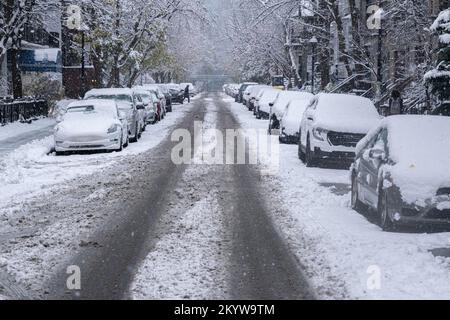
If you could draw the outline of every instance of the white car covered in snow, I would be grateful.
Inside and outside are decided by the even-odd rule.
[[[270,109],[274,102],[277,98],[281,91],[273,88],[263,89],[261,96],[257,100],[255,104],[256,111],[255,111],[257,120],[258,119],[269,119]]]
[[[111,89],[95,89],[88,91],[85,95],[85,100],[100,99],[104,100],[105,99],[116,101],[119,109],[125,113],[128,123],[129,138],[130,142],[137,142],[141,135],[143,127],[144,121],[142,112],[145,108],[143,103],[139,101],[137,95],[131,89],[121,88],[113,88]]]
[[[268,132],[272,135],[272,130],[280,130],[280,123],[282,119],[286,112],[287,107],[290,102],[294,100],[301,100],[304,102],[309,103],[314,96],[314,95],[308,92],[300,91],[281,91],[277,98],[274,102],[271,108],[269,119],[270,119]],[[299,126],[294,130],[298,131]],[[301,116],[299,120],[301,122]],[[290,111],[293,112],[293,110]]]
[[[266,85],[253,85],[255,86],[251,86],[251,88],[249,91],[248,101],[247,105],[246,105],[249,111],[253,111],[254,110],[256,101],[262,91],[266,89],[274,89],[270,86]]]
[[[435,116],[420,116],[408,115],[389,117],[385,119],[366,136],[357,146],[356,159],[351,171],[352,183],[352,208],[359,209],[366,205],[377,211],[380,224],[385,231],[393,230],[399,224],[445,223],[450,224],[450,118]]]
[[[55,150],[57,154],[61,154],[65,152],[88,151],[99,150],[111,150],[120,151],[128,145],[128,126],[125,114],[119,110],[118,106],[114,100],[85,100],[71,103],[68,107],[66,113],[60,117],[59,122],[54,130]]]
[[[279,139],[281,143],[287,143],[298,144],[299,140],[299,136],[300,124],[304,113],[309,104],[310,100],[306,99],[301,99],[297,100],[292,100],[287,106],[285,110],[284,114],[281,118],[280,125],[281,130],[280,134]]]
[[[381,118],[374,104],[369,99],[358,96],[343,94],[327,94],[323,93],[317,95],[312,99],[303,115],[300,127],[299,150],[299,158],[304,161],[308,167],[315,166],[322,160],[336,161],[343,164],[351,164],[354,160],[356,146],[374,126],[378,124]]]

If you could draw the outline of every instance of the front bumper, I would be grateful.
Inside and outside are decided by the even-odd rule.
[[[446,196],[438,196],[432,199],[426,201],[427,205],[422,207],[418,206],[410,205],[402,203],[400,211],[394,214],[394,220],[404,224],[446,224],[450,225],[450,195]],[[443,209],[439,206],[444,204],[446,204]]]
[[[116,150],[121,147],[121,143],[120,134],[116,134],[106,138],[84,139],[74,139],[76,138],[62,140],[64,139],[55,138],[55,152],[83,151],[104,150]]]
[[[356,156],[354,147],[339,146],[335,146],[331,145],[328,141],[321,141],[315,138],[312,138],[312,150],[315,158],[320,159],[341,162],[353,162]]]

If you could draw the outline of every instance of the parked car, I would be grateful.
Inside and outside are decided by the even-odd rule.
[[[139,102],[133,90],[129,89],[115,89],[95,89],[88,91],[85,95],[85,100],[99,99],[106,100],[116,100],[119,110],[123,111],[126,115],[128,123],[129,138],[130,142],[137,142],[140,137],[142,131],[141,127],[142,127],[143,120],[138,110],[143,110],[145,108],[142,102]]]
[[[251,93],[252,89],[256,87],[256,85],[251,85],[247,87],[243,93],[243,102],[244,106],[248,106],[249,102],[251,98]]]
[[[277,89],[269,88],[268,89],[264,89],[262,94],[255,105],[256,109],[256,118],[259,119],[269,119],[270,109],[274,102],[277,98],[281,91]]]
[[[441,105],[434,110],[433,109],[432,115],[446,116],[450,116],[450,101],[448,101],[441,104]]]
[[[185,89],[188,85],[189,87],[189,93],[191,97],[193,97],[198,93],[196,87],[191,83],[180,83],[180,87],[183,89]]]
[[[55,150],[58,155],[67,152],[102,150],[109,150],[120,151],[128,145],[128,124],[125,113],[119,110],[117,103],[113,100],[85,100],[71,103],[68,107],[66,113],[60,117],[54,132],[55,146]]]
[[[144,120],[145,124],[153,124],[159,121],[159,117],[157,103],[158,105],[159,100],[157,96],[153,91],[142,89],[137,88],[133,90],[135,91],[135,93],[140,97],[144,104],[145,109]]]
[[[269,122],[269,126],[268,131],[271,135],[273,129],[278,130],[280,129],[280,123],[286,111],[288,104],[293,100],[306,100],[308,104],[308,102],[314,97],[311,93],[307,92],[299,91],[281,91],[276,99],[270,109]],[[294,130],[298,131],[299,126]],[[299,120],[301,122],[301,116]]]
[[[172,84],[166,84],[167,88],[168,88],[171,95],[171,99],[173,103],[176,103],[183,104],[185,99],[184,92],[184,88],[181,88],[181,86],[177,84]]]
[[[255,108],[255,104],[262,91],[266,89],[271,89],[272,87],[265,85],[258,85],[256,86],[252,86],[252,89],[251,89],[249,102],[247,106],[249,111],[253,111]]]
[[[299,152],[299,158],[306,163],[308,167],[316,166],[321,164],[321,160],[336,161],[341,164],[351,164],[355,156],[355,148],[358,142],[363,139],[370,129],[377,125],[381,118],[371,100],[358,96],[343,94],[319,94],[311,100],[306,111],[304,112],[300,127]]]
[[[256,85],[259,83],[251,82],[244,82],[246,83],[242,83],[239,88],[238,91],[236,98],[236,102],[243,103],[243,96],[244,92],[247,88],[247,87],[252,85]]]
[[[403,224],[422,225],[420,224],[450,223],[450,118],[437,116],[404,115],[387,117],[367,135],[358,145],[356,151],[356,160],[351,169],[352,193],[351,202],[354,209],[359,210],[365,207],[376,210],[380,225],[385,231],[390,231]]]
[[[158,104],[157,105],[157,115],[158,121],[160,121],[165,118],[165,117],[167,113],[166,102],[166,98],[159,86],[155,85],[151,84],[153,85],[146,85],[134,87],[137,89],[143,89],[149,91],[151,91],[155,96],[156,94]]]
[[[161,90],[165,97],[166,107],[167,112],[171,112],[173,111],[172,102],[172,96],[169,89],[164,85],[162,84],[156,84]]]
[[[304,113],[311,99],[295,99],[288,103],[283,116],[281,118],[280,124],[278,129],[282,128],[281,129],[279,139],[281,143],[299,144],[300,128],[300,124]]]

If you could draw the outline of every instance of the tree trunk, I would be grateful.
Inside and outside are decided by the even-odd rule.
[[[341,63],[345,66],[347,73],[347,77],[351,77],[353,73],[349,61],[348,56],[349,54],[346,45],[346,41],[343,28],[343,23],[339,13],[338,0],[334,0],[330,2],[331,7],[330,9],[333,15],[333,18],[336,24],[337,28],[338,39],[339,49],[339,59]]]

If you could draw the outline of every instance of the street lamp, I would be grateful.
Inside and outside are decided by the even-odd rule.
[[[315,89],[315,61],[316,47],[318,43],[318,39],[314,36],[310,39],[309,43],[311,44],[312,48],[312,72],[311,87],[311,91],[314,95]]]

